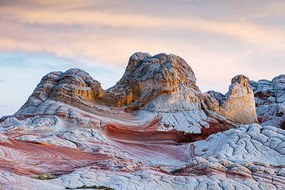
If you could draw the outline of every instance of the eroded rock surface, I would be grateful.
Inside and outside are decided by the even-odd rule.
[[[153,56],[146,53],[136,53],[131,56],[125,73],[120,81],[110,89],[103,90],[99,82],[91,78],[86,72],[79,69],[71,69],[65,72],[53,72],[45,76],[21,109],[12,116],[3,117],[0,121],[0,189],[52,189],[108,187],[114,189],[247,189],[285,189],[285,143],[285,134],[283,129],[272,126],[263,126],[256,124],[257,120],[253,95],[258,87],[252,91],[247,77],[240,75],[233,78],[228,93],[224,94],[211,91],[203,94],[197,86],[194,73],[183,59],[174,55],[160,54]],[[258,107],[264,105],[265,99],[262,104],[256,101]]]
[[[56,123],[44,124],[40,125],[36,122],[27,124],[22,121],[2,130],[1,143],[0,142],[1,159],[0,174],[1,188],[8,189],[58,189],[99,186],[109,187],[115,189],[207,189],[211,188],[218,189],[284,189],[285,185],[284,164],[285,157],[284,146],[285,135],[284,130],[274,127],[263,127],[257,124],[251,125],[245,125],[212,135],[205,140],[178,145],[172,145],[161,143],[140,142],[132,140],[127,142],[112,140],[101,133],[99,129],[73,128],[59,128]],[[52,174],[54,179],[41,180],[36,178],[45,174]],[[32,144],[25,147],[27,141]],[[37,148],[29,149],[30,145]],[[53,130],[53,135],[49,134]]]
[[[256,82],[255,81],[251,81],[251,85],[255,95],[256,107],[257,112],[259,120],[262,124],[263,125],[268,125],[281,126],[284,130],[285,126],[285,114],[284,116],[285,110],[285,75],[280,75],[276,77],[271,81],[267,80],[260,80]]]
[[[255,108],[254,95],[250,85],[249,79],[242,75],[238,75],[232,79],[231,84],[229,88],[229,92],[225,95],[218,92],[213,91],[209,91],[207,97],[206,102],[210,109],[224,116],[232,121],[240,124],[257,123],[256,112]]]
[[[129,109],[139,109],[143,107],[144,110],[153,111],[169,112],[178,111],[184,111],[191,110],[192,107],[187,106],[183,108],[182,103],[177,103],[181,100],[184,100],[185,104],[199,102],[197,95],[200,91],[196,85],[196,79],[194,73],[189,65],[181,58],[174,55],[160,54],[153,56],[146,53],[136,53],[131,56],[125,73],[120,81],[113,87],[106,91],[105,100],[104,102],[117,106],[128,106]],[[170,105],[161,105],[161,99],[167,100],[172,99],[174,104]],[[185,92],[189,93],[186,96]],[[153,101],[153,100],[158,99],[160,100]]]

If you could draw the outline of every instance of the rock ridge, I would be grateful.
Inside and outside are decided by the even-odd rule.
[[[98,126],[106,130],[119,131],[123,133],[127,131],[131,131],[135,134],[146,136],[141,128],[150,128],[153,132],[150,134],[156,134],[156,131],[169,131],[174,140],[185,139],[180,132],[184,133],[188,139],[203,139],[214,133],[235,127],[240,124],[249,124],[257,122],[255,108],[255,104],[252,90],[248,78],[242,75],[238,75],[232,79],[229,91],[226,95],[212,91],[202,93],[196,84],[196,77],[191,67],[181,57],[171,54],[162,53],[152,56],[147,53],[136,52],[130,58],[124,74],[120,80],[112,87],[106,90],[102,89],[100,82],[96,81],[86,72],[80,69],[70,69],[65,72],[52,72],[43,77],[41,81],[27,101],[15,115],[18,118],[31,117],[35,115],[56,115],[78,126],[87,127]],[[82,119],[82,114],[89,116],[90,120]],[[160,118],[156,124],[151,124],[155,118]],[[197,138],[197,134],[202,135]],[[159,135],[157,139],[162,139]]]

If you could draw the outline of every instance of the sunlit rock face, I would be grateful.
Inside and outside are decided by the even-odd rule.
[[[251,85],[255,95],[256,107],[257,112],[259,120],[262,124],[263,125],[269,125],[280,126],[285,129],[285,114],[284,116],[285,110],[285,75],[280,75],[276,77],[271,81],[267,80],[251,81]]]
[[[181,58],[174,55],[160,54],[153,56],[146,53],[136,53],[131,56],[125,73],[120,81],[113,87],[106,91],[105,101],[117,106],[126,106],[130,109],[138,109],[143,108],[143,110],[164,112],[185,111],[192,108],[188,106],[183,107],[183,104],[186,105],[190,103],[199,103],[199,98],[196,96],[201,93],[196,84],[196,79],[194,73],[189,65]],[[171,104],[164,105],[169,102]],[[183,102],[179,101],[183,100]]]
[[[255,100],[258,109],[269,101],[256,96],[258,85],[252,90],[248,78],[242,75],[235,76],[232,80],[228,91],[225,95],[212,91],[202,93],[197,86],[194,72],[183,59],[175,55],[160,54],[153,56],[146,53],[136,53],[130,57],[125,73],[118,83],[106,90],[102,89],[100,83],[92,78],[88,73],[79,69],[71,69],[65,72],[53,72],[46,75],[20,110],[12,116],[3,117],[0,121],[0,187],[6,189],[31,189],[98,188],[102,186],[114,189],[210,189],[279,189],[285,189],[285,145],[284,130],[279,127],[258,125],[255,107]]]
[[[89,107],[90,103],[95,103],[95,98],[103,96],[103,90],[100,83],[92,78],[89,74],[82,70],[78,69],[71,69],[65,72],[52,72],[43,77],[41,81],[36,88],[33,93],[28,100],[24,105],[16,114],[21,115],[38,114],[39,112],[48,112],[49,108],[44,106],[45,101],[56,101],[71,105],[76,107],[81,108]],[[40,109],[45,109],[47,110],[38,110]]]
[[[230,120],[234,122],[242,124],[255,123],[257,122],[256,112],[254,99],[254,95],[250,85],[249,79],[243,75],[239,75],[232,78],[231,84],[229,88],[229,92],[225,95],[218,92],[210,91],[208,93],[207,100],[206,102],[210,109],[224,116]]]

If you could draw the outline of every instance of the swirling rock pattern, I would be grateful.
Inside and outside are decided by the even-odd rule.
[[[0,189],[58,189],[103,186],[115,189],[278,189],[285,189],[285,136],[281,125],[283,116],[276,106],[283,103],[282,87],[284,76],[279,76],[271,82],[260,81],[256,83],[241,75],[234,77],[229,88],[229,92],[224,95],[213,91],[202,93],[198,88],[193,70],[182,58],[174,55],[160,54],[153,56],[146,53],[136,53],[130,57],[125,73],[118,83],[109,89],[103,90],[99,82],[95,80],[87,73],[79,69],[71,69],[65,72],[52,72],[43,77],[41,81],[27,101],[18,112],[11,116],[3,117],[0,121]],[[277,118],[281,120],[274,126],[266,126],[266,121],[272,121]],[[47,176],[51,175],[56,179],[41,180],[34,176]],[[257,123],[255,103],[259,121],[265,121],[262,126]],[[261,83],[266,83],[267,87],[261,87]],[[272,85],[278,87],[270,89]],[[267,90],[271,89],[269,96]],[[266,106],[270,107],[269,112]]]
[[[98,155],[85,153],[74,149],[67,148],[63,148],[45,143],[43,144],[37,144],[29,142],[21,142],[8,138],[6,142],[0,142],[0,149],[1,155],[0,166],[0,170],[3,169],[18,174],[23,174],[27,175],[45,173],[55,173],[57,174],[69,172],[74,170],[74,168],[87,166],[93,164],[98,160],[104,160],[108,159],[108,156],[99,154]]]

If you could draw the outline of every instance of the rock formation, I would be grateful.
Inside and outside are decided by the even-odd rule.
[[[196,84],[195,74],[189,65],[181,58],[174,55],[160,54],[152,56],[146,53],[136,53],[131,56],[125,73],[119,82],[114,86],[107,90],[103,90],[99,82],[91,78],[89,74],[79,69],[70,69],[64,73],[60,72],[54,72],[50,73],[44,77],[24,106],[15,114],[18,118],[42,114],[43,115],[56,115],[78,125],[90,127],[99,123],[104,124],[106,131],[115,135],[112,131],[122,131],[119,133],[126,133],[133,132],[137,139],[144,135],[141,128],[147,128],[150,133],[160,138],[160,134],[164,136],[169,134],[171,139],[177,142],[188,140],[204,139],[210,134],[225,130],[233,127],[237,124],[248,124],[256,122],[256,117],[253,93],[250,87],[248,78],[240,75],[233,78],[230,90],[225,96],[212,92],[202,94]],[[70,106],[75,107],[86,112],[90,115],[95,114],[89,121],[83,120],[79,113],[80,111],[70,108]],[[112,117],[112,123],[108,122]],[[117,116],[121,113],[121,118]],[[135,123],[131,125],[125,123]]]
[[[280,126],[283,116],[279,108],[282,103],[284,77],[280,76],[269,82],[260,81],[256,83],[241,75],[233,78],[228,92],[224,95],[213,91],[202,93],[197,86],[194,72],[182,58],[174,55],[160,54],[153,56],[146,53],[136,53],[130,57],[125,73],[118,83],[109,89],[103,90],[99,82],[95,80],[87,73],[79,69],[71,69],[65,72],[52,72],[43,77],[41,81],[27,101],[18,112],[11,116],[3,117],[0,121],[0,188],[9,189],[51,189],[86,188],[135,189],[285,189],[285,157],[284,130],[273,126],[264,126],[266,122],[278,119]],[[263,122],[263,126],[257,124],[255,102],[257,107],[258,120]]]
[[[153,56],[153,57],[146,53],[136,53],[131,56],[125,73],[120,81],[113,87],[106,91],[105,102],[110,102],[111,105],[120,106],[126,106],[131,109],[138,109],[142,108],[142,110],[163,112],[186,111],[192,108],[186,105],[192,103],[199,102],[197,95],[201,93],[196,84],[196,79],[194,73],[188,64],[180,57],[173,55],[160,54]],[[171,105],[162,105],[160,101],[171,99],[174,101]],[[178,101],[184,100],[183,104]],[[173,98],[174,95],[176,99]],[[186,106],[185,108],[182,104]]]
[[[251,81],[251,85],[254,92],[256,105],[256,108],[259,120],[262,125],[267,125],[280,126],[285,129],[285,114],[284,116],[285,110],[285,75],[280,75],[276,77],[271,81],[267,80],[260,80],[256,82],[255,81]]]
[[[242,75],[238,75],[232,79],[231,84],[229,88],[229,92],[225,96],[220,93],[212,91],[208,92],[208,96],[206,102],[210,109],[224,116],[232,121],[240,124],[257,123],[256,112],[255,108],[254,95],[252,90],[250,86],[249,79]]]

